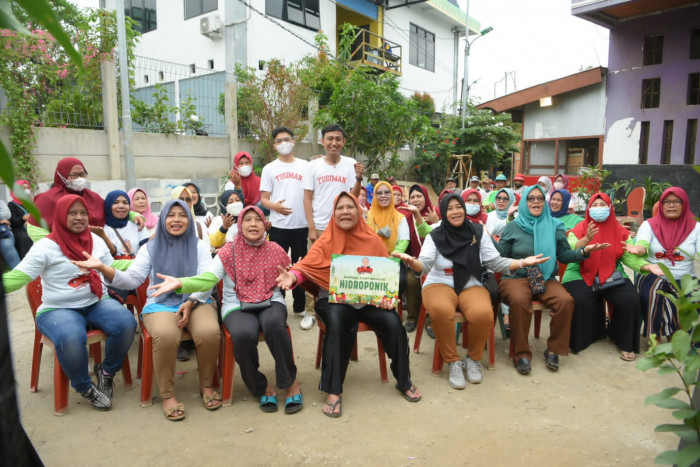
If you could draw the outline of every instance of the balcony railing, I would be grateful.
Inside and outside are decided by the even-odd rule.
[[[402,58],[402,46],[364,29],[360,29],[355,36],[353,43],[350,63],[354,65],[361,64],[367,65],[382,71],[391,73],[401,76]]]

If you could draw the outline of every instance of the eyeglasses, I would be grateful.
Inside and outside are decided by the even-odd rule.
[[[536,203],[540,203],[544,202],[545,198],[543,197],[535,197],[529,196],[526,198],[527,202],[534,204]]]
[[[501,201],[509,201],[509,197],[502,197],[498,196],[500,197],[496,197],[496,200]]]
[[[81,173],[74,173],[68,174],[67,178],[70,179],[85,178],[89,175],[88,174],[87,172],[83,172]]]
[[[279,144],[285,142],[291,142],[293,141],[291,137],[286,137],[284,138],[279,138],[274,140],[274,144]]]
[[[388,196],[392,194],[392,191],[377,191],[375,194],[378,196]]]
[[[662,204],[665,206],[678,206],[682,205],[682,200],[663,200]]]
[[[84,217],[88,217],[88,211],[68,211],[68,215],[74,217],[79,217],[77,216]]]

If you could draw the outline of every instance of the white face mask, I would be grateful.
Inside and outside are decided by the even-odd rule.
[[[286,155],[290,154],[293,150],[294,146],[294,142],[283,142],[275,146],[276,150],[282,155]]]
[[[239,215],[243,208],[243,203],[239,201],[240,202],[234,202],[227,205],[226,210],[229,215],[236,217]]]
[[[554,182],[553,186],[554,186],[555,189],[562,189],[564,186],[565,185],[561,182]]]
[[[241,166],[237,168],[237,170],[242,177],[247,177],[251,175],[252,171],[252,166],[248,165],[249,166]]]
[[[26,189],[24,190],[27,194],[27,195],[31,196],[32,193],[30,189]]]
[[[481,205],[477,204],[466,204],[465,206],[466,210],[466,214],[470,216],[474,216],[480,212],[481,210]]]
[[[87,188],[88,183],[87,178],[82,177],[70,180],[67,181],[67,186],[73,190],[79,192],[80,192]]]

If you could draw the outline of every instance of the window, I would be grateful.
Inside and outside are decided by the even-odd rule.
[[[692,29],[691,34],[690,59],[700,59],[700,29]]]
[[[639,151],[639,164],[647,164],[648,158],[649,135],[650,131],[650,121],[642,121],[641,124],[640,138]]]
[[[320,30],[320,15],[319,0],[266,0],[266,6],[265,13],[270,16],[316,31]]]
[[[671,120],[664,121],[663,134],[662,145],[661,164],[670,164],[671,159],[671,155],[673,134],[673,121]]]
[[[189,65],[190,73],[195,74],[196,72],[196,64],[191,64]]]
[[[156,29],[157,25],[156,10],[156,0],[125,0],[124,4],[125,8],[125,15],[133,19],[137,23],[133,26],[135,30],[141,33],[145,33]]]
[[[410,64],[423,68],[434,73],[435,67],[435,34],[432,33],[413,24],[410,24],[409,60]]]
[[[684,160],[684,164],[694,164],[695,158],[695,148],[697,140],[698,119],[689,119],[687,122],[686,140]]]
[[[208,63],[208,69],[213,70],[214,68],[214,61],[213,59],[209,59],[207,63]]]
[[[218,0],[184,0],[184,16],[185,20],[213,11],[216,11],[218,8]]]
[[[660,78],[654,78],[650,79],[646,79],[642,80],[642,98],[641,107],[642,109],[651,108],[658,108],[660,101]]]
[[[689,75],[688,82],[687,105],[700,105],[700,73],[692,73]]]
[[[147,84],[149,83],[149,75],[145,74],[147,75],[144,75],[144,83]]]
[[[663,44],[664,35],[656,35],[654,36],[645,36],[643,48],[643,66],[662,64]]]

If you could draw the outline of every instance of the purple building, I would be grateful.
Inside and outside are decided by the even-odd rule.
[[[686,188],[697,209],[700,192],[698,188],[700,178],[696,170],[678,170],[682,164],[692,165],[700,164],[700,142],[698,138],[698,120],[700,116],[700,5],[697,0],[572,0],[572,14],[610,29],[609,57],[606,94],[604,164],[613,170],[617,178],[632,178],[641,179],[650,174],[656,181],[666,180]]]

